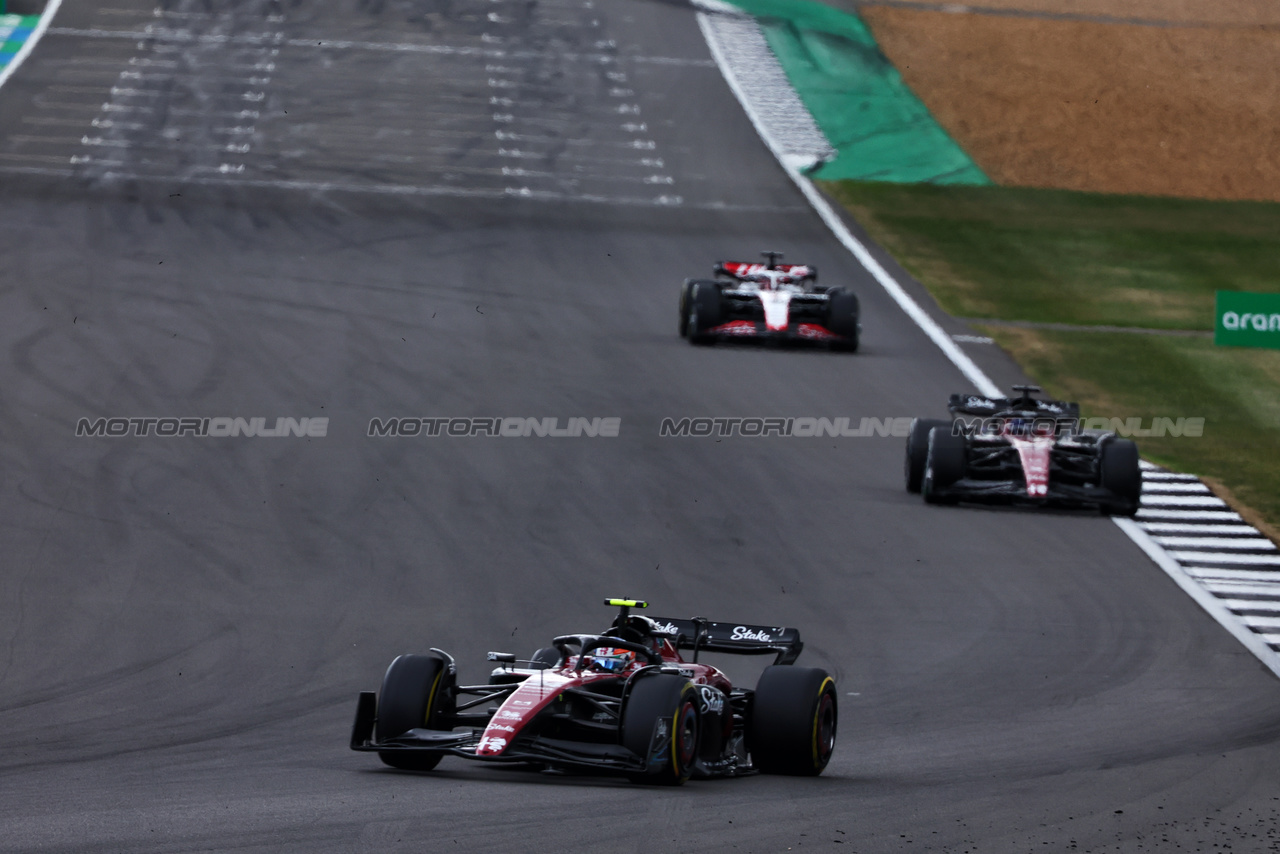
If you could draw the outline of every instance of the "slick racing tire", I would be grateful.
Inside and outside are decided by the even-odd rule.
[[[1138,510],[1142,486],[1142,479],[1137,446],[1132,440],[1118,438],[1105,438],[1100,442],[1099,453],[1100,486],[1109,491],[1115,498],[1101,507],[1103,514],[1133,516]]]
[[[695,281],[691,279],[686,279],[680,290],[679,307],[679,333],[680,337],[687,337],[688,331],[688,316],[690,308],[691,292]]]
[[[445,662],[437,655],[401,655],[394,660],[385,674],[378,697],[375,740],[380,742],[397,737],[414,728],[435,728],[443,712],[443,699],[447,692]],[[440,760],[441,756],[410,751],[389,751],[379,751],[379,757],[385,764],[399,769],[424,771],[433,769]]]
[[[834,681],[825,670],[787,665],[774,665],[766,668],[758,681],[752,708],[748,745],[755,767],[763,773],[815,777],[825,769],[833,752],[838,720],[837,702]]]
[[[842,337],[837,341],[832,344],[833,349],[856,352],[859,346],[860,325],[860,306],[856,295],[836,286],[828,291],[829,298],[828,305],[827,328],[833,333]]]
[[[708,281],[696,281],[691,284],[689,291],[688,310],[686,320],[686,336],[693,344],[705,344],[714,342],[714,336],[706,333],[721,324],[722,310],[720,289],[716,282]]]
[[[664,785],[681,785],[689,778],[698,754],[699,738],[698,694],[694,685],[685,677],[669,674],[659,674],[638,679],[633,686],[622,714],[621,739],[624,746],[647,762],[646,771],[630,775],[634,782]]]
[[[964,477],[967,461],[967,449],[965,437],[953,435],[948,427],[934,427],[929,432],[925,471],[922,483],[922,490],[925,501],[929,503],[954,503],[954,498],[946,496],[942,491]]]
[[[907,492],[918,494],[921,490],[926,467],[927,459],[929,432],[936,427],[949,429],[951,422],[943,420],[914,418],[911,422],[906,443],[905,476]]]

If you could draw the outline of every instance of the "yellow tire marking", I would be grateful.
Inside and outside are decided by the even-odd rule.
[[[434,701],[437,695],[437,689],[444,672],[443,666],[437,675],[436,679],[433,681],[429,696],[423,723],[423,728],[428,728]]]
[[[681,777],[682,771],[679,760],[677,735],[679,728],[678,724],[681,718],[684,704],[684,694],[686,690],[693,689],[693,684],[687,681],[685,685],[682,689],[680,702],[673,718],[673,722],[671,738],[672,744],[672,766],[677,778]]]
[[[819,758],[818,747],[818,739],[822,706],[821,699],[828,685],[834,686],[834,682],[831,677],[827,677],[820,687],[818,697],[819,701],[816,708],[813,729],[812,744],[814,768],[817,767]]]

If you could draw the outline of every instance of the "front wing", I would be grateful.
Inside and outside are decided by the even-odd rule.
[[[817,323],[792,323],[782,329],[770,329],[765,322],[740,319],[730,321],[707,330],[705,334],[726,339],[754,338],[798,342],[838,342],[846,339]]]
[[[454,756],[488,763],[507,764],[539,764],[639,774],[646,769],[646,761],[622,745],[582,742],[534,736],[519,736],[502,754],[495,756],[479,756],[476,751],[482,738],[481,728],[460,732],[422,729],[414,729],[394,738],[379,742],[374,740],[377,698],[375,692],[360,692],[351,738],[350,749],[365,752],[410,752]]]
[[[1099,507],[1120,503],[1123,499],[1111,491],[1098,486],[1070,484],[1049,480],[1047,495],[1037,497],[1028,496],[1025,482],[1020,479],[991,480],[987,479],[963,478],[948,486],[935,488],[934,492],[940,498],[948,500],[996,503],[1022,503],[1034,505],[1053,505],[1067,507]]]
[[[643,774],[648,768],[647,759],[618,744],[585,742],[522,734],[498,756],[478,755],[477,750],[482,738],[483,730],[449,731],[414,729],[394,738],[379,742],[374,740],[377,706],[376,692],[360,692],[349,746],[355,751],[384,753],[389,752],[452,756],[493,764],[529,764],[560,768],[620,774]],[[733,763],[707,763],[699,761],[698,776],[740,776],[753,770],[750,766]],[[655,720],[654,741],[649,752],[657,757],[669,751],[671,734],[667,727],[658,727]]]

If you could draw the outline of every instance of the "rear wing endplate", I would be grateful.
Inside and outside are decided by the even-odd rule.
[[[684,619],[654,618],[655,632],[670,640],[678,650],[693,650],[696,654],[702,651],[749,655],[775,654],[775,664],[794,664],[804,647],[797,629],[711,621],[701,618]]]

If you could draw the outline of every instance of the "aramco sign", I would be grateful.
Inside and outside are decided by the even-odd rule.
[[[1214,344],[1222,346],[1257,347],[1280,349],[1280,293],[1261,294],[1226,291],[1217,291],[1216,296]]]

